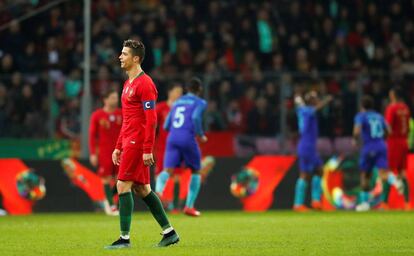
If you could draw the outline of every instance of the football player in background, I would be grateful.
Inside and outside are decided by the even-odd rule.
[[[361,103],[361,110],[355,117],[353,135],[353,144],[358,146],[360,137],[362,140],[362,147],[360,151],[360,161],[359,159],[361,189],[360,196],[360,203],[356,208],[357,211],[366,211],[370,209],[369,200],[370,182],[372,173],[375,167],[377,168],[383,185],[382,200],[383,202],[387,202],[390,185],[394,185],[399,190],[401,190],[401,182],[399,182],[394,174],[388,170],[387,149],[385,142],[385,138],[390,132],[390,128],[386,123],[382,115],[374,111],[374,102],[371,96],[363,96]]]
[[[168,88],[168,93],[167,100],[158,103],[156,107],[157,117],[157,124],[156,143],[155,156],[156,162],[155,175],[158,176],[162,172],[164,163],[164,156],[165,152],[168,133],[163,127],[169,113],[173,104],[178,98],[182,96],[183,92],[183,88],[181,84],[177,82],[173,82]],[[173,188],[174,192],[173,193],[174,197],[172,203],[172,211],[175,212],[178,205],[179,200],[180,186],[179,175],[181,170],[175,169],[173,177],[174,184]]]
[[[89,140],[90,162],[93,167],[98,168],[97,174],[100,176],[103,183],[107,201],[106,200],[104,208],[107,215],[118,215],[118,211],[113,199],[113,191],[112,187],[115,183],[115,179],[118,169],[111,160],[112,153],[114,149],[121,129],[122,121],[122,113],[119,107],[119,93],[115,90],[110,90],[103,95],[103,107],[92,113],[89,130]]]
[[[190,168],[192,172],[191,179],[189,186],[189,190],[185,204],[184,213],[191,216],[200,216],[200,212],[194,208],[194,204],[199,192],[201,184],[201,177],[200,173],[201,167],[201,153],[195,136],[199,136],[202,143],[207,142],[207,139],[202,128],[202,118],[207,105],[206,101],[200,98],[202,91],[202,82],[197,78],[192,78],[187,87],[188,93],[179,98],[174,104],[166,121],[164,127],[169,133],[167,140],[167,145],[164,160],[164,170],[158,176],[156,180],[156,192],[162,195],[168,178],[172,175],[175,168],[180,167],[184,160],[186,167]]]
[[[409,189],[405,171],[407,163],[407,158],[409,150],[408,145],[408,139],[410,124],[410,110],[403,100],[403,90],[399,87],[394,87],[389,92],[390,103],[387,107],[385,113],[385,118],[391,129],[391,132],[387,138],[388,158],[389,167],[391,171],[396,171],[400,180],[402,180],[404,187],[405,209],[409,210]],[[388,208],[385,201],[382,208]]]
[[[300,138],[297,148],[297,153],[299,161],[300,174],[295,187],[295,194],[293,210],[303,212],[310,210],[305,205],[305,201],[308,184],[311,181],[312,186],[311,191],[311,196],[312,200],[311,204],[313,209],[320,210],[321,208],[321,199],[322,189],[321,185],[322,165],[323,163],[318,153],[316,148],[319,130],[318,125],[317,112],[325,106],[332,100],[332,96],[328,96],[322,100],[319,100],[316,91],[310,91],[305,96],[304,101],[297,97],[296,97],[295,101],[297,105],[296,110],[297,113]]]

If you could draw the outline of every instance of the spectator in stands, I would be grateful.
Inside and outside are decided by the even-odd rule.
[[[255,106],[248,114],[247,121],[247,134],[253,135],[272,136],[276,136],[276,129],[278,121],[274,114],[270,111],[267,100],[263,97],[259,97],[256,101]]]
[[[198,1],[184,4],[180,1],[144,1],[98,0],[93,2],[92,15],[92,83],[93,95],[97,103],[102,91],[117,85],[124,75],[117,65],[117,43],[133,35],[138,35],[147,45],[146,70],[152,73],[159,90],[165,90],[167,84],[173,79],[191,77],[195,72],[202,73],[206,83],[210,84],[209,95],[217,101],[217,111],[228,120],[227,109],[238,104],[242,118],[242,132],[246,130],[247,116],[258,97],[265,97],[269,108],[278,113],[280,106],[291,106],[292,93],[286,92],[286,102],[279,102],[279,82],[292,87],[296,84],[309,85],[311,78],[326,84],[328,92],[337,96],[337,107],[343,106],[344,134],[349,135],[348,119],[356,113],[356,101],[358,86],[371,93],[377,82],[382,85],[377,95],[383,97],[381,90],[386,90],[388,85],[396,81],[408,88],[413,82],[413,66],[414,22],[410,20],[414,5],[413,1],[374,1],[364,4],[354,1],[341,0],[320,2],[307,0],[306,5],[299,1]],[[78,18],[82,13],[82,3],[77,1],[68,1],[46,12],[21,23],[12,22],[7,30],[0,31],[0,81],[6,86],[9,97],[15,94],[11,81],[16,71],[22,73],[20,86],[27,81],[32,85],[36,99],[47,98],[45,89],[39,95],[37,86],[44,71],[56,83],[68,89],[72,83],[78,87],[79,83],[72,71],[82,69],[83,49],[82,25]],[[7,0],[0,9],[0,26],[21,15],[44,5],[47,1],[30,4],[23,4]],[[79,100],[80,90],[76,89],[56,92],[59,96],[57,100],[61,115],[67,115],[67,107],[75,99]],[[329,124],[329,118],[321,120],[321,127]],[[1,114],[11,120],[12,112]],[[271,90],[268,81],[276,88]],[[287,72],[292,74],[285,80]],[[39,64],[39,58],[45,63]],[[13,3],[14,8],[7,8]]]

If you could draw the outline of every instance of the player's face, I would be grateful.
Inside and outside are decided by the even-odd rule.
[[[114,92],[115,93],[112,93],[105,99],[104,104],[112,108],[114,108],[118,107],[119,99],[118,93]]]
[[[390,90],[389,93],[389,97],[391,101],[394,101],[395,100],[395,96],[394,91]]]
[[[125,70],[129,70],[134,66],[134,62],[138,62],[139,58],[138,56],[133,56],[132,53],[131,49],[128,47],[123,47],[123,48],[119,57],[120,62],[121,64],[121,68]]]
[[[183,92],[183,88],[179,86],[177,86],[170,90],[169,94],[168,96],[170,100],[175,101],[180,97],[182,96]]]

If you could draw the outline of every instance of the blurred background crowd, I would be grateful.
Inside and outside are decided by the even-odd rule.
[[[161,100],[166,98],[166,89],[170,83],[179,83],[194,75],[200,76],[206,84],[205,96],[209,101],[205,125],[212,131],[232,131],[247,135],[276,137],[283,122],[290,137],[296,135],[296,118],[294,110],[294,97],[311,88],[318,91],[320,96],[333,95],[335,100],[320,112],[319,118],[322,137],[333,137],[351,136],[354,115],[358,109],[358,94],[368,93],[374,96],[377,110],[382,111],[386,103],[389,86],[398,84],[407,91],[407,101],[412,104],[414,97],[414,1],[359,0],[293,1],[201,1],[171,0],[161,1],[95,0],[92,9],[92,90],[95,107],[99,106],[101,94],[112,87],[121,88],[125,76],[119,66],[118,56],[124,40],[130,37],[142,39],[146,47],[145,69],[154,79],[158,87]],[[49,137],[46,124],[51,121],[56,128],[56,137],[77,139],[80,132],[80,97],[82,93],[83,44],[82,1],[67,1],[23,23],[12,22],[12,17],[19,17],[52,1],[34,0],[0,1],[0,137]]]

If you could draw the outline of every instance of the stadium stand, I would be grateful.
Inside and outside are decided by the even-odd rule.
[[[153,76],[160,91],[160,99],[164,98],[167,85],[172,81],[183,80],[195,74],[201,75],[208,86],[209,107],[207,113],[207,125],[210,130],[229,130],[253,136],[272,137],[279,133],[280,109],[286,106],[289,136],[295,138],[297,129],[294,108],[294,96],[310,88],[317,90],[321,96],[331,94],[336,98],[331,105],[322,110],[320,117],[321,135],[329,139],[351,135],[353,117],[357,110],[358,87],[374,96],[377,110],[383,110],[389,86],[399,83],[407,90],[407,98],[413,103],[414,95],[414,23],[411,17],[414,10],[410,1],[372,1],[368,4],[356,0],[318,1],[153,1],[93,0],[92,35],[92,91],[97,107],[101,93],[113,87],[120,88],[123,75],[117,59],[123,40],[131,36],[142,39],[148,49],[144,69]],[[39,17],[19,23],[14,22],[7,30],[0,31],[0,137],[47,138],[48,113],[51,108],[56,121],[57,137],[76,139],[80,133],[79,98],[82,93],[83,40],[82,35],[82,4],[77,1],[69,1],[44,13]],[[43,5],[48,1],[5,1],[15,3],[11,5],[1,1],[0,6],[0,26],[17,17]],[[259,151],[275,151],[279,147],[264,139]],[[342,140],[332,144],[324,140],[320,146],[327,152],[337,144],[347,143]],[[53,84],[54,103],[50,104],[47,99],[49,81]]]

